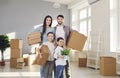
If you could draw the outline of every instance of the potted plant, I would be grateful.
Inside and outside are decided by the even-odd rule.
[[[64,59],[67,60],[68,60],[68,56],[70,52],[70,49],[65,48],[65,49],[61,51],[61,54],[64,55]]]
[[[0,66],[4,66],[5,64],[4,56],[4,52],[6,49],[6,48],[10,47],[10,44],[9,39],[7,35],[0,35],[0,45],[1,57]]]

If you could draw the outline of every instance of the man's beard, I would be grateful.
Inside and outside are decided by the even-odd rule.
[[[64,24],[62,22],[58,22],[59,26],[60,25]]]

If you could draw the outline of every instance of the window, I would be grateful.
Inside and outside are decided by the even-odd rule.
[[[76,30],[81,33],[87,36],[88,37],[86,43],[84,47],[84,50],[88,50],[91,44],[90,42],[89,44],[89,34],[91,30],[91,8],[87,5],[84,6],[84,7],[77,9],[72,9],[71,14],[72,20],[71,18],[72,25],[71,23],[72,29]]]
[[[119,24],[120,19],[119,21],[120,17],[119,9],[120,7],[119,8],[120,3],[119,0],[110,0],[110,51],[113,52],[120,50],[120,27],[119,29],[120,22]]]
[[[91,30],[91,8],[89,7],[88,7],[81,9],[79,12],[79,32],[85,34],[87,37],[88,35],[88,34]]]
[[[90,41],[89,37],[91,29],[91,8],[90,7],[86,7],[84,8],[79,10],[79,32],[87,36],[88,37],[87,42],[85,45],[85,48],[86,50],[90,48],[90,46],[89,39]],[[88,45],[88,43],[89,43],[89,44]]]

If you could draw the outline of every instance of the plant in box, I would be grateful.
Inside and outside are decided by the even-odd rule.
[[[0,66],[4,66],[5,64],[4,56],[4,52],[6,49],[6,48],[10,47],[10,44],[9,39],[7,35],[0,35],[0,44],[1,56]]]
[[[65,49],[61,51],[61,55],[64,55],[64,59],[67,60],[68,60],[68,56],[70,52],[70,49],[65,48]]]

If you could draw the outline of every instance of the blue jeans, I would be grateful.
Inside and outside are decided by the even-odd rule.
[[[44,78],[44,69],[42,65],[40,68],[40,73],[41,77],[39,78]]]
[[[64,78],[63,74],[64,66],[60,65],[56,66],[56,73],[55,76],[56,74],[55,78]]]

